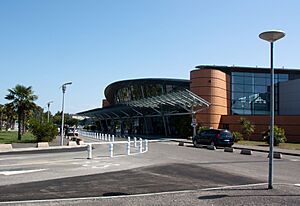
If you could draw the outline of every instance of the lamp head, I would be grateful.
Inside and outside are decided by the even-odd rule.
[[[67,83],[62,84],[64,85],[71,85],[73,83],[71,82],[67,82]]]
[[[285,33],[283,31],[279,30],[269,30],[271,31],[266,31],[259,34],[259,38],[260,38],[271,43],[276,41],[284,37],[285,35]]]

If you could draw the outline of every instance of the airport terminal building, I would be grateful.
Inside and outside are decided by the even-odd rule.
[[[168,136],[183,136],[187,132],[191,134],[192,125],[194,124],[216,128],[224,128],[233,131],[241,131],[240,118],[243,117],[251,121],[255,126],[255,131],[253,135],[253,139],[260,139],[263,131],[267,130],[269,125],[270,103],[270,68],[213,66],[201,65],[190,72],[190,79],[172,79],[156,78],[127,80],[115,82],[107,86],[105,90],[105,99],[101,108],[94,109],[77,113],[80,115],[93,118],[99,131],[112,133]],[[275,124],[285,129],[286,135],[289,142],[300,142],[300,70],[290,69],[275,69]],[[191,131],[182,131],[187,128]]]

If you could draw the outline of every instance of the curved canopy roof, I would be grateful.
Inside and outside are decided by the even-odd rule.
[[[95,117],[101,119],[116,119],[136,117],[143,116],[159,116],[163,115],[165,116],[187,114],[194,113],[201,110],[209,107],[210,103],[205,100],[197,95],[188,90],[182,90],[158,96],[151,97],[142,99],[135,101],[131,101],[124,104],[117,105],[103,108],[95,109],[78,113],[78,115],[86,116],[91,117]]]

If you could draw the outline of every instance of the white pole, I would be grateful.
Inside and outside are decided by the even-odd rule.
[[[130,137],[128,137],[128,141],[129,140],[127,143],[127,155],[130,155]]]
[[[149,145],[148,140],[147,138],[145,141],[145,150],[147,153],[148,149],[148,143]]]
[[[138,138],[134,137],[134,146],[136,149],[137,145],[137,139]]]
[[[87,150],[88,152],[88,158],[86,159],[92,159],[92,144],[88,144]]]
[[[142,153],[143,146],[142,145],[142,138],[139,138],[139,152]]]
[[[62,111],[61,126],[61,137],[60,142],[61,146],[63,146],[64,130],[64,96],[66,88],[66,86],[64,85],[62,85],[62,90],[63,94],[62,101]]]
[[[113,157],[113,143],[110,143],[109,146],[110,157]]]

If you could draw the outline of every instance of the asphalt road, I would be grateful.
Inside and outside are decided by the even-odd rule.
[[[300,205],[299,188],[295,185],[300,183],[299,173],[300,165],[300,158],[285,156],[280,160],[275,160],[274,175],[274,183],[281,183],[276,190],[266,190],[266,185],[259,185],[251,189],[244,190],[240,189],[226,191],[222,190],[202,191],[205,189],[228,186],[234,186],[261,183],[266,183],[268,174],[268,160],[266,154],[257,152],[250,156],[242,155],[237,152],[233,153],[226,153],[221,150],[213,151],[186,146],[181,148],[175,143],[151,143],[148,153],[125,156],[120,152],[115,158],[109,158],[108,153],[103,146],[94,149],[94,159],[88,161],[86,152],[77,152],[42,154],[0,155],[0,201],[6,204],[10,201],[53,199],[51,204],[56,205],[70,204],[75,205],[96,205],[100,202],[114,205],[124,200],[123,205],[150,205],[145,203],[154,199],[158,201],[156,205],[180,205],[186,204],[190,201],[190,205],[214,202],[222,205],[223,200],[241,199],[243,195],[249,199],[259,200],[264,198],[257,199],[258,195],[266,193],[268,203],[269,199],[281,199],[292,205]],[[80,200],[65,200],[68,198],[89,198]],[[29,205],[41,205],[41,203],[30,202]],[[288,191],[285,195],[281,194],[282,190]],[[148,194],[160,193],[154,196]],[[120,147],[119,152],[125,149]],[[184,196],[186,203],[182,202]],[[58,201],[54,199],[66,199]],[[247,196],[248,192],[253,194]],[[283,189],[278,191],[279,187]]]

